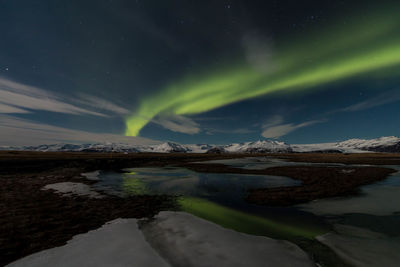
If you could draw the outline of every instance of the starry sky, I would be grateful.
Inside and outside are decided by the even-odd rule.
[[[143,144],[170,141],[182,143],[205,143],[222,144],[269,139],[295,143],[333,142],[353,138],[371,138],[400,134],[400,3],[396,1],[360,1],[228,0],[210,1],[180,0],[132,0],[60,1],[0,0],[0,145],[25,145],[57,143],[118,142]]]

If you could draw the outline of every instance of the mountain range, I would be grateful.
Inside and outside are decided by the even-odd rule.
[[[106,143],[84,144],[57,144],[33,146],[14,147],[6,146],[0,147],[0,150],[35,151],[50,152],[60,151],[77,152],[111,152],[134,153],[144,152],[157,153],[254,153],[309,153],[313,152],[330,153],[351,153],[374,152],[383,152],[400,153],[400,138],[393,136],[388,137],[382,137],[374,139],[351,139],[340,142],[312,144],[289,144],[282,142],[270,140],[265,140],[253,142],[235,143],[224,145],[196,144],[189,144],[185,145],[172,142],[167,142],[156,145],[131,145],[120,143]]]

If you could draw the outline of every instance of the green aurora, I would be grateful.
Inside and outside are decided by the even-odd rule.
[[[372,15],[359,16],[345,25],[326,27],[322,33],[318,31],[311,32],[306,36],[283,40],[277,43],[271,59],[269,71],[261,70],[247,63],[242,62],[226,68],[195,75],[190,75],[177,82],[142,100],[137,110],[126,119],[126,128],[125,135],[130,136],[138,136],[141,130],[156,116],[191,115],[205,112],[240,101],[277,92],[289,93],[293,91],[306,91],[330,83],[377,72],[400,64],[400,26],[400,18],[394,8],[390,11],[385,10],[377,11]]]

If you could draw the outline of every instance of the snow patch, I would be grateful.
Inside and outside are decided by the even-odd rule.
[[[226,266],[232,267],[243,266],[314,266],[313,262],[308,258],[307,254],[295,245],[287,241],[273,239],[265,237],[248,235],[230,230],[187,213],[181,212],[161,212],[156,216],[154,220],[142,227],[147,240],[174,266],[192,266],[190,267]]]
[[[399,186],[393,186],[385,185],[377,186],[374,185],[370,186],[366,186],[361,189],[362,194],[358,196],[348,197],[340,197],[317,200],[297,206],[301,209],[318,215],[339,215],[353,213],[359,213],[376,215],[378,216],[391,215],[396,212],[400,212],[399,199]]]
[[[86,178],[86,179],[96,181],[100,180],[98,176],[99,176],[100,172],[98,169],[97,171],[84,173],[82,173],[80,174]]]
[[[231,267],[244,266],[315,266],[309,258],[299,247],[287,241],[277,240],[265,237],[243,234],[227,229],[184,212],[162,212],[153,220],[143,222],[139,230],[137,219],[119,219],[112,221],[93,231],[73,237],[66,245],[42,251],[13,262],[9,266],[23,266],[38,267],[57,266],[61,267],[68,266],[161,266],[181,266],[190,267],[227,266]]]
[[[131,266],[135,267],[152,266],[170,266],[151,247],[146,241],[142,233],[138,228],[137,219],[118,219],[106,224],[96,230],[80,235],[74,237],[64,246],[54,248],[30,255],[8,265],[15,267],[23,266],[38,267],[56,266],[60,267],[81,266],[91,266],[95,267],[108,266]]]
[[[329,233],[317,237],[316,239],[330,248],[347,263],[353,266],[374,266],[378,267],[383,266],[398,266],[400,261],[400,237],[388,237],[380,233],[376,233],[369,230],[352,226],[336,225],[334,228],[336,232]]]
[[[86,196],[90,198],[102,198],[106,196],[102,195],[95,191],[88,185],[82,183],[66,182],[61,182],[59,183],[49,184],[44,186],[41,190],[53,190],[57,193],[59,193],[63,195],[64,196],[71,196],[75,195],[82,196]]]

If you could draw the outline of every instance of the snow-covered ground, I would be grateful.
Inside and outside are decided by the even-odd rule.
[[[64,246],[54,248],[30,255],[8,265],[18,267],[76,267],[81,266],[90,267],[113,266],[131,266],[135,267],[154,266],[170,266],[146,241],[142,233],[139,229],[136,219],[118,219],[104,225],[100,228],[81,235],[77,235]]]
[[[379,216],[392,215],[400,212],[400,194],[399,196],[400,188],[400,167],[396,166],[386,166],[397,170],[398,172],[392,174],[386,179],[380,182],[360,187],[360,194],[349,197],[338,197],[321,199],[298,205],[296,206],[305,211],[313,213],[317,215],[338,215],[354,213],[369,214]]]
[[[222,267],[249,266],[313,266],[313,264],[305,252],[295,245],[287,241],[273,239],[265,237],[249,235],[237,232],[220,226],[187,213],[181,212],[161,212],[153,221],[143,227],[143,231],[147,239],[159,252],[175,266],[183,266],[206,267],[218,266]]]
[[[85,196],[91,198],[103,198],[104,196],[94,190],[88,185],[82,183],[66,182],[61,182],[59,183],[49,184],[44,186],[41,190],[54,190],[55,192],[60,194],[64,196],[71,196],[75,195],[80,196]]]
[[[100,171],[98,170],[96,171],[84,173],[82,173],[80,174],[86,178],[86,179],[94,181],[98,181],[99,179],[99,177],[98,177],[100,173]]]
[[[162,212],[150,222],[144,223],[140,230],[136,219],[117,219],[96,230],[75,237],[65,245],[33,254],[8,265],[11,266],[38,266],[42,267],[51,266],[167,266],[183,266],[187,267],[196,266],[206,267],[211,266],[231,267],[242,266],[315,266],[307,254],[295,245],[289,242],[258,236],[252,236],[227,229],[184,212]]]
[[[400,236],[390,237],[380,233],[377,233],[367,229],[352,226],[342,225],[335,225],[334,228],[335,232],[328,233],[317,237],[317,240],[329,247],[341,258],[347,263],[353,266],[357,266],[361,267],[368,266],[374,267],[389,266],[395,267],[399,266],[400,258]]]
[[[361,192],[362,194],[358,196],[346,197],[341,197],[322,199],[299,205],[297,206],[305,211],[313,213],[317,215],[337,215],[349,213],[358,213],[375,215],[379,216],[390,215],[396,212],[400,212],[400,207],[399,202],[395,201],[395,200],[399,199],[399,187],[395,186],[391,186],[382,186],[378,188],[369,187],[362,188]]]

